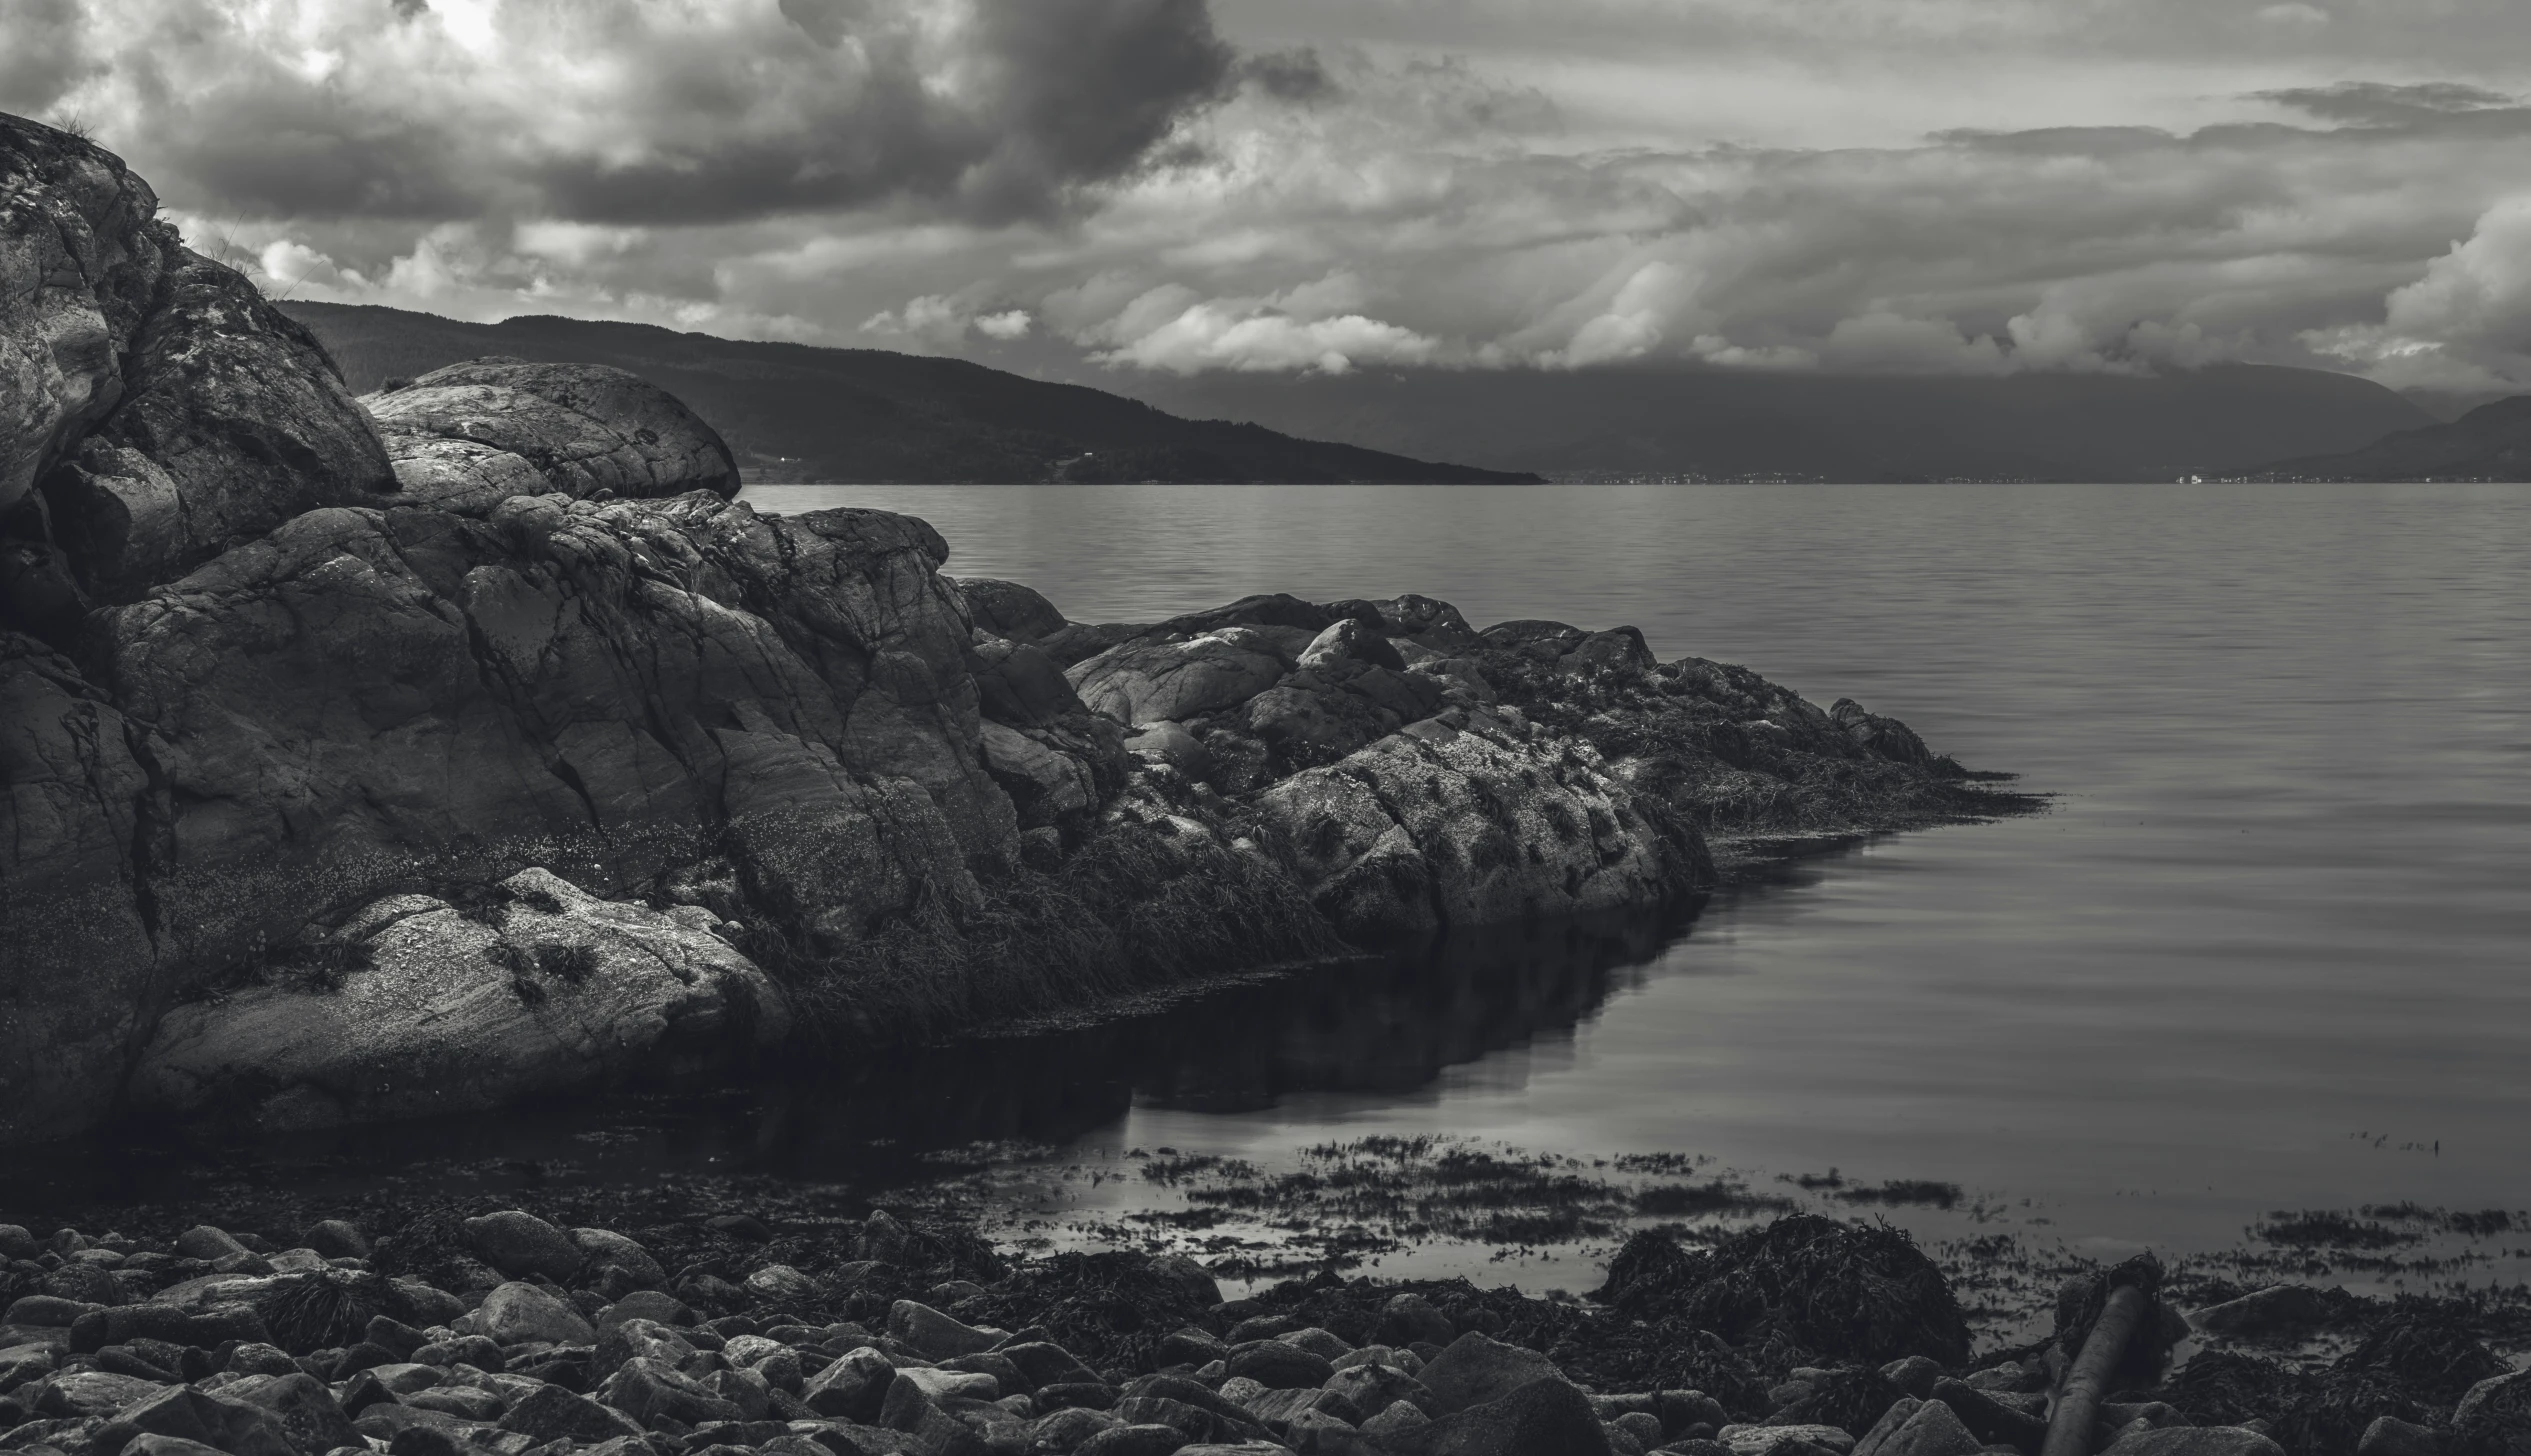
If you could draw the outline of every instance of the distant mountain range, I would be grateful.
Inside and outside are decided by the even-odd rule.
[[[1570,372],[1436,370],[1301,376],[1219,373],[1186,378],[1119,371],[1099,378],[1114,391],[1034,379],[955,359],[718,338],[643,325],[526,316],[487,326],[383,307],[291,302],[282,307],[318,332],[358,391],[482,354],[621,365],[678,394],[725,435],[754,480],[872,482],[1103,480],[1482,483],[1603,476],[1808,477],[1860,481],[1958,478],[2123,481],[2243,474],[2390,447],[2384,436],[2442,438],[2433,416],[2402,395],[2349,375],[2269,366],[2226,366],[2166,375],[1839,376],[1651,366]],[[2448,429],[2469,431],[2484,409]]]
[[[1299,378],[1244,375],[1120,379],[1117,388],[1169,410],[1250,419],[1276,429],[1412,454],[1446,448],[1456,458],[1548,475],[1697,473],[1718,478],[1776,474],[1854,481],[1961,478],[2072,481],[2148,481],[2251,472],[2281,459],[2356,450],[2390,433],[2435,423],[2416,403],[2371,382],[2336,373],[2265,366],[2226,366],[2159,376],[2028,374],[2001,377],[1843,376],[1670,368],[1606,369],[1574,373],[1443,371]]]
[[[2397,432],[2354,451],[2285,461],[2270,467],[2269,473],[2289,478],[2379,481],[2442,479],[2531,481],[2531,395],[2500,400],[2474,409],[2456,422]]]
[[[530,316],[485,326],[385,307],[289,302],[280,306],[320,335],[357,393],[482,355],[615,365],[644,376],[682,398],[728,440],[751,479],[773,481],[904,482],[1168,481],[1195,482],[1526,483],[1536,476],[1411,459],[1359,446],[1292,438],[1257,425],[1181,419],[1143,403],[1085,387],[1034,380],[962,361],[883,352],[729,340],[649,326]]]

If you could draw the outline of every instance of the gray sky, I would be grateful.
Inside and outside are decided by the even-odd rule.
[[[257,272],[275,295],[387,303],[484,320],[528,311],[636,319],[726,334],[938,351],[1047,370],[1327,370],[1412,364],[1487,367],[1692,358],[1720,368],[1873,371],[2139,370],[2238,359],[2324,364],[2419,388],[2531,387],[2531,114],[2531,7],[2511,0],[778,0],[774,0],[0,0],[0,109],[82,124],[150,176],[195,244]]]

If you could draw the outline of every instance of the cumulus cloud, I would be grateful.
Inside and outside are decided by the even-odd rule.
[[[1264,298],[1202,298],[1183,285],[1167,285],[1136,296],[1111,317],[1078,332],[1083,343],[1106,346],[1091,355],[1096,363],[1188,374],[1210,371],[1347,373],[1359,365],[1421,365],[1440,361],[1444,351],[1439,341],[1354,310],[1363,292],[1357,278],[1338,274]]]
[[[980,309],[972,299],[945,295],[926,295],[912,298],[900,306],[874,314],[860,325],[860,331],[930,350],[951,351],[977,337],[997,343],[1012,343],[1028,337],[1035,324],[1034,314],[1024,308]]]
[[[2531,195],[2500,202],[2479,219],[2470,236],[2430,264],[2423,277],[2389,294],[2382,322],[2313,330],[2306,338],[2313,347],[2401,387],[2462,391],[2487,391],[2531,381]]]
[[[1013,309],[977,317],[974,322],[975,328],[986,337],[1005,342],[1012,342],[1026,337],[1033,327],[1034,317],[1025,309]]]
[[[1552,368],[1580,368],[1641,358],[1660,345],[1694,290],[1690,278],[1676,263],[1656,258],[1633,270],[1609,301],[1605,311],[1594,314],[1575,331],[1569,346],[1540,355],[1540,362]]]

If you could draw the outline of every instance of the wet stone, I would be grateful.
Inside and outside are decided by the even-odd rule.
[[[1234,1347],[1225,1361],[1228,1375],[1253,1379],[1271,1389],[1320,1386],[1334,1374],[1332,1362],[1326,1357],[1276,1339],[1265,1339]]]

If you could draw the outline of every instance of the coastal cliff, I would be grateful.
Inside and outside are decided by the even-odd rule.
[[[870,510],[767,516],[736,500],[738,467],[712,429],[655,385],[610,367],[479,359],[355,400],[321,345],[234,272],[186,250],[143,181],[83,139],[0,116],[0,815],[0,1143],[75,1135],[123,1107],[292,1128],[492,1107],[531,1093],[712,1070],[787,1045],[835,1056],[1219,971],[1353,954],[1478,925],[1655,905],[1715,883],[1759,841],[1950,822],[2013,809],[1902,726],[1845,701],[1823,710],[1739,667],[1654,660],[1639,634],[1524,621],[1475,630],[1444,602],[1254,599],[1157,624],[1076,624],[1028,587],[945,575],[951,547],[923,521]]]

